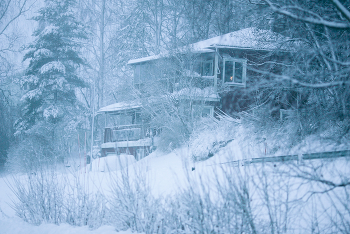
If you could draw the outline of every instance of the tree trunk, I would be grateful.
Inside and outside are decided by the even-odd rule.
[[[105,24],[104,20],[105,16],[105,6],[106,2],[107,1],[103,0],[101,2],[100,31],[100,60],[99,79],[99,95],[98,93],[99,99],[99,104],[98,102],[99,108],[104,106],[104,77],[105,61],[104,44]]]

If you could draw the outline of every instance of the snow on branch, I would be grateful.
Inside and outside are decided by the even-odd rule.
[[[49,108],[44,109],[43,114],[43,115],[46,119],[53,118],[57,118],[59,115],[60,111],[58,107],[56,106],[50,105],[52,106],[47,107]]]
[[[42,92],[42,90],[38,89],[33,89],[35,90],[31,90],[27,92],[27,93],[22,96],[21,101],[30,100],[32,100],[41,96]]]
[[[42,57],[50,57],[52,56],[52,52],[50,50],[43,48],[41,49],[37,49],[39,50],[35,51],[34,56],[35,58]]]
[[[64,74],[66,70],[64,64],[60,63],[62,62],[56,61],[52,61],[54,62],[50,62],[42,66],[40,70],[40,73],[43,74],[56,71],[57,72],[63,73]]]
[[[57,34],[59,29],[59,27],[51,25],[47,26],[46,26],[42,32],[41,32],[39,37],[40,37],[50,34]]]
[[[33,75],[26,75],[28,76],[23,76],[19,82],[22,87],[26,84],[37,84],[39,82],[39,78],[37,76]]]

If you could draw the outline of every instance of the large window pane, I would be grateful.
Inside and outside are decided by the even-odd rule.
[[[240,62],[235,62],[235,67],[234,82],[237,83],[243,83],[243,64]]]
[[[213,74],[213,61],[207,61],[203,62],[202,76],[212,76]]]
[[[233,61],[225,61],[225,74],[224,74],[225,76],[224,81],[227,82],[232,82],[233,80]]]

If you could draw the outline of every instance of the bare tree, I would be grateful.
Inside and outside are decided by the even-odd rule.
[[[311,90],[312,95],[316,95],[319,104],[327,107],[334,106],[333,110],[341,119],[349,117],[349,110],[350,85],[349,76],[350,62],[349,58],[350,50],[349,44],[350,18],[349,2],[336,0],[328,1],[311,1],[307,2],[294,0],[288,1],[276,1],[266,0],[264,1],[271,10],[276,13],[274,25],[282,24],[292,26],[283,30],[279,27],[280,32],[298,41],[307,45],[299,55],[294,56],[294,64],[296,69],[288,70],[291,72],[281,75],[274,75],[275,80],[289,80],[296,86]]]
[[[13,85],[13,80],[14,74],[18,71],[15,63],[16,57],[16,52],[18,52],[21,35],[13,32],[16,25],[20,19],[31,7],[32,1],[26,0],[5,0],[0,2],[0,114],[0,134],[1,138],[0,149],[0,168],[4,165],[6,159],[10,141],[13,139],[13,129],[14,113],[15,111],[13,103],[13,97],[16,91]]]
[[[5,0],[0,3],[0,39],[1,43],[0,50],[0,58],[1,68],[0,73],[1,81],[0,86],[1,85],[8,73],[11,66],[11,61],[9,61],[9,56],[10,58],[12,53],[16,50],[15,45],[18,41],[18,35],[11,33],[11,30],[20,17],[26,12],[30,9],[32,3],[28,0]]]

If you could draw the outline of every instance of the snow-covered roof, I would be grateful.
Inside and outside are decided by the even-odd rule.
[[[194,51],[195,50],[206,48],[238,48],[242,49],[265,50],[273,50],[277,49],[288,50],[288,46],[284,45],[289,39],[279,34],[273,32],[269,30],[263,30],[251,27],[219,36],[202,41],[190,45]]]
[[[129,101],[125,101],[112,104],[101,108],[98,112],[99,113],[108,112],[112,112],[125,111],[139,109],[141,108],[148,103],[154,103],[161,102],[163,101],[162,97],[147,97],[149,98],[142,99],[138,99]]]
[[[263,30],[251,27],[222,35],[198,42],[178,49],[177,53],[187,53],[185,52],[197,53],[214,52],[216,48],[232,48],[250,50],[261,50],[270,51],[278,49],[280,50],[289,51],[291,50],[291,45],[287,42],[291,40],[290,39],[279,34],[273,32],[269,30]],[[170,56],[170,53],[161,53],[161,54],[130,60],[127,64],[135,64]]]
[[[158,55],[154,55],[141,58],[129,60],[128,63],[128,64],[132,64],[141,63],[147,61],[155,60],[163,57],[166,57],[165,54],[160,54]]]
[[[129,110],[141,108],[142,107],[141,102],[140,100],[135,100],[133,101],[128,101],[115,103],[101,108],[98,112],[98,113],[109,112],[113,112]]]
[[[154,55],[140,58],[136,59],[129,60],[128,62],[129,66],[131,64],[135,64],[144,62],[149,61],[156,60],[161,58],[170,57],[172,53],[166,52],[164,52],[157,55]],[[202,53],[215,52],[215,50],[211,49],[198,49],[196,50],[191,50],[191,53]],[[180,53],[188,53],[189,50],[188,46],[177,50],[175,53],[179,54]]]

